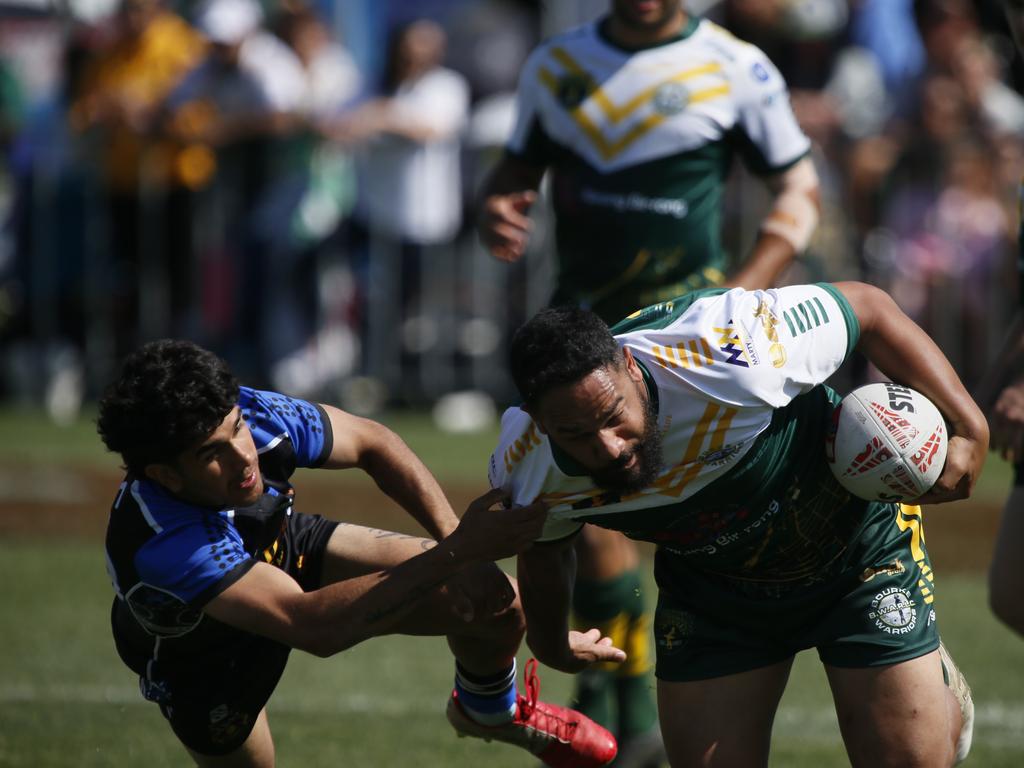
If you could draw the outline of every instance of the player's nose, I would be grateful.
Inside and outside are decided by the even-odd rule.
[[[593,444],[593,448],[598,459],[605,462],[617,460],[626,448],[626,441],[616,434],[614,430],[610,429],[598,430]]]

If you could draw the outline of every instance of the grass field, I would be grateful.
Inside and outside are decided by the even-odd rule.
[[[103,519],[117,480],[116,460],[101,451],[88,423],[70,429],[57,429],[28,414],[0,414],[0,503],[2,507],[0,589],[0,766],[36,767],[91,766],[183,766],[188,762],[154,706],[141,700],[133,677],[115,657],[107,622],[110,594],[101,547]],[[534,766],[536,762],[513,748],[454,737],[442,714],[453,666],[443,640],[394,637],[375,639],[327,661],[296,653],[269,710],[281,766]],[[1024,643],[999,626],[987,611],[982,573],[961,566],[947,570],[937,556],[939,620],[947,643],[974,687],[979,716],[971,765],[1014,768],[1024,765]],[[823,673],[813,653],[799,657],[776,723],[772,764],[781,768],[847,766]],[[392,422],[460,499],[482,490],[483,465],[494,434],[465,437],[439,436],[422,417],[410,416]],[[366,485],[349,472],[300,476],[299,490],[343,504]],[[979,498],[998,501],[1007,484],[1005,467],[992,463]],[[558,702],[566,699],[570,685],[565,675],[542,671],[542,696]],[[948,540],[941,524],[928,531],[933,549],[954,552],[964,539]],[[379,525],[402,524],[387,505],[381,505]]]

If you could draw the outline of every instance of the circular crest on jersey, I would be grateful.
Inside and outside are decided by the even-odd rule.
[[[860,387],[846,395],[835,410],[825,447],[827,463],[839,483],[852,494],[862,499],[889,502],[897,502],[918,497],[930,490],[941,473],[947,452],[948,436],[943,417],[934,404],[918,391],[892,383],[877,383]]]
[[[917,612],[914,601],[907,590],[900,587],[890,587],[877,594],[871,602],[872,609],[869,613],[869,618],[874,619],[878,628],[891,633],[901,633],[910,631],[916,626]]]
[[[654,109],[659,113],[666,116],[671,116],[682,112],[686,107],[689,101],[689,93],[685,86],[676,82],[667,82],[657,87],[652,98]]]
[[[593,78],[585,73],[568,73],[558,79],[556,92],[559,103],[567,109],[573,109],[587,99],[596,88]]]

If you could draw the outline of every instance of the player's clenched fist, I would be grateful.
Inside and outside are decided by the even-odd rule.
[[[532,227],[529,211],[538,196],[534,190],[487,196],[479,221],[479,228],[481,240],[495,258],[508,262],[516,261],[524,255]]]

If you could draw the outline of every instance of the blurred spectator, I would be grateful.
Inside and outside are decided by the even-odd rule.
[[[274,328],[264,309],[272,304],[274,285],[271,235],[276,227],[286,227],[280,204],[268,197],[294,168],[290,141],[303,124],[301,113],[306,86],[306,74],[298,57],[282,40],[265,29],[263,11],[257,0],[205,0],[196,11],[196,26],[209,43],[207,55],[172,92],[164,105],[164,131],[193,147],[195,186],[206,186],[196,220],[204,280],[202,290],[204,341],[215,347],[248,377],[266,383],[271,353],[265,341]]]
[[[140,335],[153,336],[179,333],[190,305],[193,268],[190,238],[188,184],[182,148],[152,137],[154,115],[167,94],[202,55],[203,45],[199,36],[180,18],[164,8],[159,0],[122,0],[113,21],[111,40],[88,63],[82,75],[81,88],[69,111],[70,126],[93,144],[105,201],[112,273],[110,277],[117,355],[135,347]]]
[[[440,336],[436,322],[423,302],[420,267],[424,261],[436,263],[458,232],[462,221],[462,203],[459,139],[468,119],[469,88],[463,76],[442,66],[447,41],[443,29],[431,20],[419,20],[395,29],[391,41],[381,95],[358,106],[334,125],[333,136],[344,143],[362,146],[361,205],[357,212],[362,222],[355,232],[356,247],[366,253],[367,312],[385,312],[397,305],[405,314],[394,321],[402,323],[404,344],[414,356],[433,348]],[[395,349],[388,318],[377,317],[368,325],[382,334],[381,339],[368,338],[371,373],[395,384],[402,383],[416,389],[418,382],[400,374],[393,355],[381,360],[372,356]],[[394,296],[393,283],[400,283],[400,296]]]
[[[974,33],[966,36],[955,43],[951,65],[952,74],[960,85],[970,110],[975,113],[982,129],[992,138],[1005,134],[1024,135],[1024,99],[1001,80],[1003,74],[993,48],[980,34]]]
[[[441,66],[445,52],[446,36],[439,24],[421,19],[397,29],[392,35],[381,97],[365,102],[336,123],[334,136],[343,142],[364,144],[365,174],[363,178],[366,222],[391,237],[419,245],[444,243],[455,235],[461,222],[461,196],[458,140],[468,118],[469,89],[462,75]]]
[[[270,245],[269,282],[277,287],[276,299],[267,308],[267,332],[264,341],[272,386],[299,396],[316,396],[352,373],[360,344],[353,326],[356,300],[353,277],[336,233],[353,208],[356,196],[355,168],[348,151],[338,143],[322,141],[324,131],[361,90],[362,78],[346,48],[334,39],[318,14],[304,4],[288,3],[278,12],[273,25],[277,35],[292,49],[301,63],[306,81],[299,108],[304,129],[294,135],[290,147],[291,162],[260,205],[261,237]]]
[[[61,423],[76,419],[84,391],[83,351],[91,352],[93,366],[100,369],[110,348],[101,341],[96,344],[97,329],[108,330],[99,317],[104,311],[94,302],[101,277],[95,274],[106,264],[95,257],[95,240],[91,236],[101,205],[94,195],[67,120],[68,106],[79,95],[84,67],[93,52],[94,41],[80,28],[72,28],[62,52],[56,90],[27,106],[21,117],[20,130],[14,138],[9,154],[14,196],[8,226],[14,249],[0,266],[0,301],[3,307],[0,324],[3,389],[21,405],[44,405],[53,418]],[[104,309],[109,298],[104,291]]]

